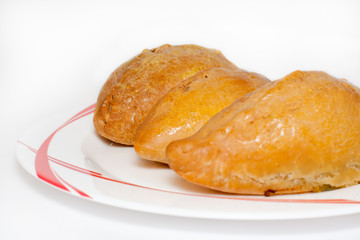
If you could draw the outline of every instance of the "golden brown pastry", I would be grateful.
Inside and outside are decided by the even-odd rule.
[[[138,155],[145,159],[166,163],[165,149],[170,142],[190,136],[200,129],[208,120],[211,117],[240,97],[269,82],[269,80],[262,76],[257,74],[239,70],[237,71],[220,68],[214,68],[199,73],[183,82],[169,91],[164,97],[160,99],[147,116],[139,130],[138,134],[135,141],[134,147]]]
[[[210,119],[198,132],[189,138],[173,142],[167,148],[167,155],[170,167],[188,181],[217,190],[228,192],[244,194],[259,194],[264,195],[313,192],[349,186],[357,184],[360,180],[360,92],[358,88],[346,81],[335,78],[323,72],[306,72],[296,71],[277,81],[272,82],[242,97]]]
[[[209,49],[195,45],[182,45],[176,46],[164,45],[160,47],[150,50],[145,50],[140,54],[119,67],[112,73],[107,81],[102,88],[98,98],[93,121],[97,133],[106,138],[118,143],[130,145],[134,143],[136,133],[140,125],[155,103],[169,90],[183,81],[201,71],[216,67],[222,67],[232,69],[238,69],[235,65],[230,62],[222,55],[220,51]]]

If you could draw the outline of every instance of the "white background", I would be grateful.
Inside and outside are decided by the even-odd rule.
[[[14,150],[16,139],[28,128],[37,121],[64,109],[75,112],[95,102],[99,89],[111,72],[119,65],[145,48],[153,48],[165,43],[176,44],[193,43],[221,50],[225,56],[241,68],[258,72],[274,80],[296,70],[323,70],[337,77],[344,77],[360,87],[360,1],[184,1],[0,1],[0,162],[0,185],[2,192],[0,196],[0,239],[86,239],[207,239],[237,239],[241,236],[251,239],[312,239],[360,239],[360,214],[311,220],[275,221],[220,221],[169,217],[131,211],[102,205],[76,198],[51,188],[27,174],[16,161]]]

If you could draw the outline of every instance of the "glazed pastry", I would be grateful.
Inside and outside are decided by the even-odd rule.
[[[359,183],[360,177],[360,89],[345,80],[335,78],[323,72],[308,72],[296,71],[279,80],[270,83],[242,97],[210,119],[197,133],[188,138],[171,143],[167,148],[166,152],[170,167],[178,174],[188,181],[210,188],[230,193],[265,195],[314,192],[350,186]]]
[[[262,76],[257,74],[239,70],[237,71],[220,68],[214,68],[199,73],[173,88],[162,98],[158,102],[147,116],[137,135],[134,146],[135,150],[139,156],[145,159],[166,163],[165,150],[167,146],[170,142],[190,136],[200,129],[208,120],[211,117],[240,97],[269,82],[269,80]]]
[[[93,120],[96,131],[100,135],[115,142],[128,145],[134,144],[135,137],[138,129],[146,116],[157,101],[169,90],[183,81],[201,71],[216,67],[221,67],[231,69],[237,69],[237,67],[226,59],[219,50],[214,50],[194,45],[182,45],[178,46],[165,45],[151,50],[145,50],[140,54],[119,67],[112,73],[107,81],[102,88],[99,94]]]

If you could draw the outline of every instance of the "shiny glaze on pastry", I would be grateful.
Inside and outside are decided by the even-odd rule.
[[[168,146],[166,152],[170,167],[183,178],[191,182],[210,188],[230,193],[265,195],[313,192],[349,186],[357,184],[360,180],[360,92],[358,88],[345,80],[335,78],[323,72],[309,72],[295,71],[282,79],[269,83],[242,97],[210,119],[197,133],[188,138],[173,142]]]
[[[189,78],[177,86],[173,88],[162,98],[158,102],[147,116],[143,124],[140,128],[135,141],[134,147],[138,155],[145,159],[166,163],[165,149],[170,142],[190,136],[200,129],[211,117],[240,97],[269,82],[269,80],[258,74],[239,70],[235,71],[222,68],[214,68],[199,73],[194,76]]]

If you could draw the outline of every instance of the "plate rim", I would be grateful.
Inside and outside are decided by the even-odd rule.
[[[242,213],[238,215],[225,212],[221,213],[221,215],[210,213],[207,211],[198,211],[172,208],[166,207],[150,206],[140,203],[131,203],[130,202],[116,198],[116,201],[124,203],[120,205],[114,203],[115,201],[111,201],[108,199],[114,199],[107,196],[101,196],[97,195],[96,198],[90,198],[84,195],[74,193],[77,191],[67,191],[53,184],[45,179],[40,177],[29,170],[23,163],[24,160],[20,153],[27,147],[21,140],[28,137],[31,131],[35,129],[40,123],[36,123],[25,131],[18,139],[16,143],[16,156],[22,168],[32,176],[41,181],[54,188],[70,194],[74,196],[89,200],[98,203],[140,212],[144,212],[169,216],[185,217],[192,218],[224,220],[287,220],[306,219],[327,217],[353,214],[360,212],[360,205],[354,205],[350,203],[348,207],[336,208],[331,211],[327,210],[318,211],[319,215],[314,215],[314,211],[310,212],[306,211],[301,214],[295,215],[287,214],[276,212],[275,216],[267,212],[267,214],[260,213],[247,214]],[[88,115],[92,114],[96,104],[92,104],[75,115],[58,128],[52,133],[53,136],[64,127],[71,123]],[[359,201],[344,199],[356,203],[360,203]],[[358,211],[354,211],[354,206],[357,206]],[[333,203],[325,203],[328,204],[338,204],[335,202]],[[192,194],[187,194],[181,193],[185,195],[194,195]],[[44,121],[49,122],[46,118]],[[59,113],[55,116],[61,115]],[[50,145],[51,140],[49,142]]]

